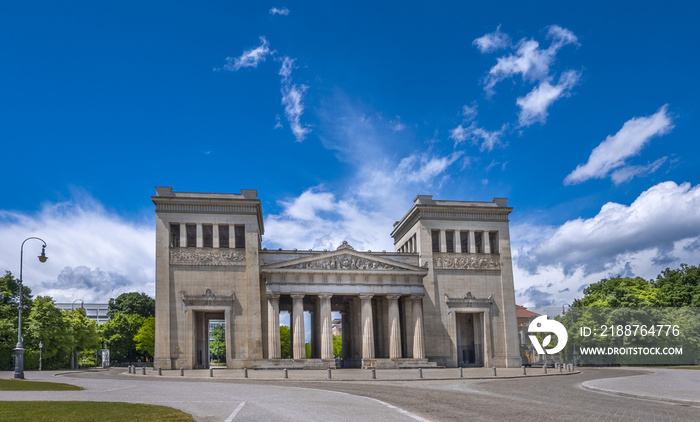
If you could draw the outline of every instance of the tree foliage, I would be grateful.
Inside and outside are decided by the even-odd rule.
[[[129,314],[117,313],[115,317],[101,326],[101,334],[106,347],[110,349],[110,356],[112,361],[117,362],[125,362],[136,361],[139,357],[136,347],[136,342],[134,339],[144,322],[145,318],[137,314]]]
[[[112,320],[115,318],[117,314],[128,314],[126,315],[137,314],[144,318],[155,316],[155,300],[144,293],[129,292],[121,294],[115,299],[113,298],[109,300],[108,307],[108,314]]]
[[[136,342],[136,350],[152,357],[156,354],[154,353],[155,343],[155,317],[151,316],[152,317],[145,318],[141,326],[134,337],[134,341]]]
[[[333,335],[333,352],[335,357],[338,358],[342,356],[342,339],[341,335]]]
[[[281,359],[287,359],[291,358],[291,343],[290,328],[287,326],[280,326],[280,333],[281,355]]]
[[[216,362],[220,362],[222,363],[226,362],[226,352],[225,331],[225,327],[220,324],[214,326],[211,330],[211,334],[210,349],[211,359]]]
[[[18,290],[19,285],[18,280],[13,277],[11,272],[7,271],[3,277],[0,277],[0,370],[10,370],[13,366],[13,351],[17,342],[18,310],[19,299]],[[27,317],[32,307],[31,289],[23,285],[23,332],[26,332],[27,326]]]
[[[67,312],[62,311],[54,305],[52,298],[45,296],[38,296],[28,318],[28,327],[25,339],[25,348],[37,350],[39,342],[43,342],[43,368],[48,369],[55,369],[66,367],[70,357],[71,348],[73,344],[73,333],[70,323],[71,319]],[[33,366],[30,359],[26,359],[27,367]]]

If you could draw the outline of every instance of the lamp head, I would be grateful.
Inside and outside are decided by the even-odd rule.
[[[45,254],[45,246],[42,246],[42,251],[40,256],[38,256],[38,258],[41,263],[45,263],[46,262],[48,258]]]

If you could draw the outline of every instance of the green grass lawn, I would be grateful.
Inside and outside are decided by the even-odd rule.
[[[144,421],[151,422],[190,422],[195,421],[191,416],[183,412],[169,407],[152,405],[111,402],[61,402],[57,401],[51,402],[42,401],[32,402],[25,401],[19,402],[0,402],[0,421],[7,422],[43,421],[62,422],[98,421],[103,422],[121,422],[125,421],[134,422]]]
[[[84,390],[84,388],[69,384],[61,383],[45,382],[9,379],[0,379],[0,391],[75,391]]]

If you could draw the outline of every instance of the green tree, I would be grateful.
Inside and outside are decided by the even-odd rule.
[[[639,277],[623,277],[617,276],[594,283],[584,289],[584,297],[574,301],[572,307],[647,307],[660,306],[658,298],[659,294],[659,290],[652,282]]]
[[[10,370],[13,366],[13,358],[14,354],[13,350],[17,342],[18,306],[19,298],[18,293],[19,281],[12,276],[11,272],[7,271],[3,277],[0,277],[0,370]],[[32,304],[31,289],[23,285],[23,333],[26,333],[28,324],[27,318],[32,308]]]
[[[96,322],[87,318],[85,312],[85,308],[79,308],[69,311],[64,311],[64,315],[69,325],[70,331],[72,335],[72,349],[76,356],[75,362],[78,362],[77,355],[82,352],[92,354],[96,348],[100,346],[100,339],[98,331],[98,326]]]
[[[145,319],[134,338],[136,345],[136,350],[152,357],[156,354],[154,353],[155,343],[155,317],[152,316]]]
[[[136,342],[134,339],[138,332],[144,321],[144,317],[137,314],[129,314],[117,313],[115,317],[101,326],[101,334],[106,347],[110,349],[111,360],[115,362],[126,362],[138,360],[139,355],[136,350]]]
[[[312,356],[311,343],[305,343],[305,351],[306,359],[310,359]]]
[[[291,358],[291,343],[290,328],[287,326],[280,326],[280,333],[281,355],[281,359],[287,359]]]
[[[225,333],[225,329],[223,325],[219,324],[214,326],[211,330],[211,334],[210,349],[211,358],[216,362],[226,362],[226,350]]]
[[[700,307],[700,267],[696,266],[689,266],[685,264],[681,264],[680,268],[672,270],[668,268],[661,273],[653,284],[659,290],[659,302],[660,306],[688,307]]]
[[[342,334],[340,335],[333,335],[333,352],[335,357],[338,358],[342,356]]]
[[[120,295],[115,299],[113,298],[109,300],[108,307],[108,314],[112,320],[120,313],[129,315],[132,314],[137,314],[144,318],[155,316],[155,300],[144,293],[129,292]]]
[[[28,327],[25,339],[25,347],[29,350],[37,351],[40,340],[44,344],[43,361],[43,369],[56,369],[67,367],[70,357],[71,347],[73,343],[73,334],[69,319],[59,308],[55,307],[52,298],[45,296],[38,296],[34,301],[34,305],[28,317]],[[28,357],[27,361],[27,367],[35,366]]]

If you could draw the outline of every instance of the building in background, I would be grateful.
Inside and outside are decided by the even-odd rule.
[[[515,308],[508,217],[511,211],[506,199],[496,198],[490,202],[432,200],[432,196],[418,195],[409,212],[393,226],[394,252],[357,251],[345,241],[334,250],[313,251],[260,249],[264,231],[262,209],[256,190],[242,190],[240,194],[173,192],[171,187],[158,187],[152,199],[156,209],[156,331],[155,367],[167,368],[203,368],[208,366],[209,320],[225,320],[227,365],[232,368],[251,367],[284,367],[327,368],[337,365],[333,353],[333,312],[341,313],[343,366],[389,368],[443,366],[519,367],[521,363]],[[281,359],[279,316],[284,310],[290,313],[292,360]],[[306,359],[305,332],[311,331],[311,359]],[[310,315],[311,327],[305,327],[304,312]]]
[[[69,310],[80,308],[84,308],[86,313],[87,318],[97,322],[99,325],[110,320],[108,313],[108,303],[84,303],[81,301],[77,301],[72,303],[56,303],[55,306],[62,310]]]

